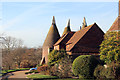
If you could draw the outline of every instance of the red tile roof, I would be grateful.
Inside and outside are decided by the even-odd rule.
[[[117,17],[116,19],[108,31],[115,31],[120,30],[120,17]]]
[[[82,29],[76,32],[73,36],[66,44],[67,45],[69,45],[69,47],[65,49],[68,51],[70,51],[75,45],[85,34],[94,24],[93,24],[89,26],[84,28],[85,29]]]
[[[55,46],[61,44],[66,44],[68,40],[72,37],[75,32],[69,32],[65,34],[53,45]]]
[[[79,51],[83,51],[81,52],[89,51],[87,52],[94,50],[93,52],[97,52],[96,51],[98,52],[98,48],[97,48],[102,41],[103,39],[104,32],[100,29],[96,23],[93,24],[82,29],[76,32],[66,44],[66,51],[71,51],[73,49],[76,51],[74,52]],[[95,40],[95,45],[94,43]],[[92,44],[91,42],[92,40]],[[84,50],[85,49],[87,50]]]

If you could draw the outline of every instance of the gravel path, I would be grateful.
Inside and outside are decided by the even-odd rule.
[[[28,70],[24,70],[26,71],[20,71],[12,72],[11,75],[8,76],[8,80],[31,80],[27,78],[26,77],[26,76],[25,72],[28,72]]]

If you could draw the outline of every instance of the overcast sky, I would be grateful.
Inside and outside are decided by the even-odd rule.
[[[118,4],[117,0],[116,2],[107,2],[81,2],[83,1],[79,2],[75,1],[76,2],[44,2],[38,1],[38,2],[35,0],[33,3],[33,0],[26,2],[14,2],[14,0],[10,1],[12,2],[7,2],[9,0],[3,1],[2,0],[2,4],[0,4],[1,7],[2,5],[2,8],[0,8],[1,11],[0,12],[1,16],[0,17],[2,21],[2,25],[0,27],[0,33],[5,32],[7,35],[22,39],[23,40],[25,45],[29,47],[33,47],[42,46],[48,31],[51,25],[52,20],[52,16],[55,16],[56,24],[60,34],[61,35],[64,29],[66,26],[69,18],[71,21],[71,30],[74,31],[78,31],[80,26],[82,25],[83,17],[86,17],[87,24],[90,25],[96,22],[101,29],[105,32],[109,29],[112,24],[117,17],[118,15]],[[55,0],[51,0],[53,1]]]

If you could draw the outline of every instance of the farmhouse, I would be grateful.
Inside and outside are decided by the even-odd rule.
[[[84,16],[82,28],[78,31],[75,32],[71,31],[70,26],[70,21],[69,19],[67,27],[65,27],[64,31],[61,37],[60,36],[57,28],[56,26],[55,19],[53,16],[52,26],[51,26],[46,38],[43,45],[43,52],[42,59],[42,63],[47,63],[48,61],[48,56],[50,52],[54,49],[59,50],[63,49],[67,51],[67,55],[68,54],[71,56],[76,57],[80,55],[98,55],[99,53],[99,46],[101,43],[104,37],[103,38],[104,34],[104,33],[95,22],[94,24],[87,26],[87,25],[85,17]]]

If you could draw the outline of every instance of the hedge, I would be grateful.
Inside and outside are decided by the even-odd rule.
[[[87,78],[88,79],[89,78],[93,78],[93,73],[95,68],[99,62],[94,56],[90,55],[82,55],[78,57],[73,61],[72,68],[73,72],[75,76],[79,76],[79,78]]]

